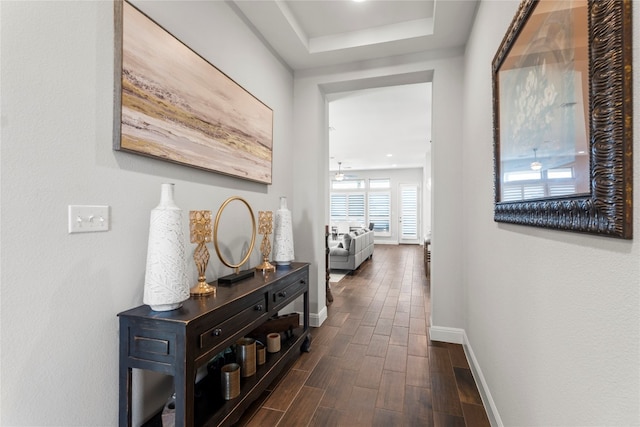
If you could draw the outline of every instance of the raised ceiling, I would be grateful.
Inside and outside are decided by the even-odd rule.
[[[286,65],[295,72],[321,67],[340,66],[357,62],[427,52],[434,58],[461,54],[466,43],[476,11],[477,0],[369,0],[365,1],[341,0],[234,0],[232,4]],[[331,169],[337,169],[337,162],[341,161],[344,168],[357,170],[393,167],[401,168],[423,166],[425,153],[430,150],[431,128],[431,83],[416,83],[331,94],[329,99],[330,121],[330,141]]]

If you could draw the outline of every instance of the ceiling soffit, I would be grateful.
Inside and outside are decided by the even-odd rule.
[[[418,1],[384,0],[362,2],[344,1],[333,1],[234,0],[233,4],[264,39],[293,70],[299,70],[336,65],[365,60],[423,52],[432,50],[444,52],[450,49],[458,51],[466,42],[475,12],[476,0],[444,1]]]

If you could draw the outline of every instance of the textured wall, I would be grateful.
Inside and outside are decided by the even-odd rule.
[[[635,239],[631,241],[495,223],[493,219],[493,182],[491,62],[518,6],[518,1],[482,1],[466,54],[464,101],[464,227],[463,256],[465,292],[466,332],[504,426],[536,426],[639,425],[640,379],[640,246],[639,242],[640,206],[637,190],[634,199],[634,217]],[[635,125],[634,151],[635,187],[640,188],[639,134]],[[634,86],[638,89],[639,41],[636,30],[634,53]],[[640,11],[634,2],[634,22],[640,22]],[[637,95],[634,110],[640,112]],[[637,113],[633,122],[639,122]]]
[[[161,182],[175,182],[176,203],[184,210],[210,209],[215,212],[227,196],[243,195],[256,210],[277,209],[280,195],[289,196],[291,208],[296,210],[292,194],[292,75],[264,46],[224,2],[141,2],[145,11],[274,110],[274,185],[266,186],[112,150],[113,72],[113,5],[112,1],[66,2],[1,1],[2,142],[1,173],[2,216],[1,325],[1,425],[66,426],[117,425],[118,312],[141,304],[150,210],[159,202]],[[67,235],[67,208],[68,204],[106,204],[111,206],[111,231],[104,233]],[[170,380],[135,373],[135,423],[163,403],[170,390]],[[229,271],[218,261],[211,244],[212,260],[207,271],[209,280]],[[138,392],[144,388],[156,390],[142,397]],[[250,265],[258,264],[259,254],[255,251]]]

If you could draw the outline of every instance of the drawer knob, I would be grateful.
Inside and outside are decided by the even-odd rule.
[[[263,309],[263,305],[261,304],[256,305],[254,308],[256,311],[262,311]]]
[[[287,292],[285,291],[281,291],[283,292],[279,292],[278,296],[284,298],[286,298],[287,294]]]
[[[306,284],[306,280],[302,279],[300,280],[300,284]]]
[[[222,333],[222,329],[218,328],[217,328],[213,330],[212,335],[213,336],[220,336]]]

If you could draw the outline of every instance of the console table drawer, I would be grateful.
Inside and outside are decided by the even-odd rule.
[[[234,316],[222,322],[202,333],[199,337],[199,351],[206,351],[220,344],[237,332],[240,326],[250,323],[264,315],[267,310],[265,299],[265,294],[261,294],[259,297],[255,297],[246,302]]]
[[[152,361],[163,363],[171,363],[175,360],[176,340],[176,332],[171,330],[164,330],[158,327],[154,328],[146,322],[134,322],[124,327],[128,332],[129,347],[129,352],[128,356],[133,358],[142,363]]]
[[[272,290],[269,301],[273,304],[270,308],[275,308],[285,303],[293,297],[301,293],[307,289],[307,279],[308,275],[304,273],[300,273],[295,275],[288,280],[283,282],[276,288]]]

